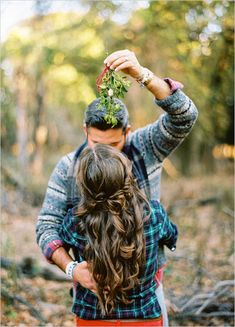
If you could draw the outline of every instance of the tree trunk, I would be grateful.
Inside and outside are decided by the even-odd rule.
[[[25,76],[23,72],[19,71],[16,75],[16,96],[17,118],[17,140],[18,156],[18,160],[20,168],[22,173],[25,174],[27,169],[28,163],[28,158],[27,147],[28,139],[27,116],[26,110],[27,104],[27,81]]]

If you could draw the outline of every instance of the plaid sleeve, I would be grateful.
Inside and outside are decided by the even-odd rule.
[[[157,201],[153,201],[151,202],[151,206],[153,213],[153,219],[155,223],[157,236],[160,244],[165,245],[171,250],[175,250],[176,246],[176,243],[178,235],[178,231],[177,227],[169,218],[165,210],[161,204]]]
[[[59,231],[59,234],[62,240],[65,244],[70,246],[73,247],[78,247],[79,245],[77,237],[76,226],[76,218],[73,213],[73,209],[69,209],[63,221]]]
[[[48,243],[45,247],[43,251],[43,253],[46,258],[48,262],[54,264],[54,263],[51,259],[52,255],[56,249],[58,249],[60,247],[65,247],[66,249],[66,245],[64,244],[63,243],[59,238],[58,240],[54,240]]]

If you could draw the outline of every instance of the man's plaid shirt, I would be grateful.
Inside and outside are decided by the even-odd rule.
[[[78,316],[83,319],[140,319],[155,318],[161,316],[161,310],[155,293],[156,289],[156,282],[154,276],[158,268],[158,248],[159,242],[171,248],[175,246],[177,238],[177,228],[169,219],[164,209],[158,201],[153,201],[150,203],[151,209],[151,214],[148,220],[144,224],[144,230],[146,245],[146,262],[144,268],[144,272],[141,278],[141,284],[129,292],[129,299],[134,301],[130,304],[126,304],[118,303],[112,313],[106,317],[102,316],[100,311],[97,307],[98,301],[96,295],[89,290],[77,283],[75,289],[75,296],[72,311]],[[76,227],[79,218],[75,214],[75,208],[70,209],[64,220],[60,230],[60,236],[64,243],[72,248],[74,253],[75,259],[80,262],[85,260],[83,255],[85,246],[87,244],[87,240],[85,236],[77,233]]]

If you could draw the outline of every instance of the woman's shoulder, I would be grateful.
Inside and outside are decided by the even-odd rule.
[[[149,203],[151,211],[151,212],[156,213],[161,212],[163,208],[161,203],[157,200],[151,200]]]
[[[84,236],[84,231],[82,231],[81,224],[81,220],[82,218],[77,215],[76,211],[77,207],[73,207],[67,211],[67,213],[63,220],[62,224],[61,228],[62,227],[63,232],[69,234],[76,242],[80,240],[84,240],[86,239]]]
[[[78,231],[79,223],[79,219],[80,219],[77,214],[77,207],[73,207],[73,208],[68,209],[66,216],[64,217],[63,224],[63,228],[67,229],[74,233],[74,235],[77,235]]]
[[[157,200],[152,200],[149,202],[151,213],[151,221],[154,225],[155,224],[162,222],[163,219],[166,214],[166,212],[161,203]]]

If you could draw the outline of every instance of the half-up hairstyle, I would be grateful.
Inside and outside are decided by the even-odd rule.
[[[78,221],[78,232],[83,233],[86,237],[88,241],[84,255],[85,259],[89,264],[90,270],[97,285],[97,294],[101,311],[103,315],[111,313],[114,308],[116,303],[120,302],[126,304],[132,303],[128,298],[128,292],[140,283],[140,279],[145,261],[145,241],[143,224],[149,213],[149,206],[144,194],[140,191],[132,174],[132,165],[128,158],[122,153],[116,149],[110,146],[100,144],[96,144],[93,148],[86,148],[81,155],[77,178],[77,183],[80,190],[81,196],[77,211]]]

